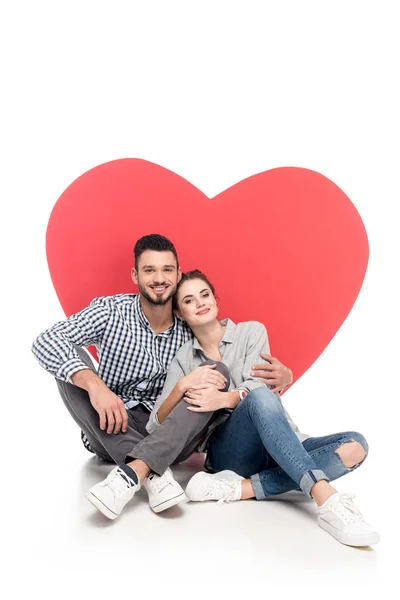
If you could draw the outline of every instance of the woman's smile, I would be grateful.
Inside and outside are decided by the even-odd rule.
[[[200,310],[201,311],[196,312],[197,317],[198,316],[206,314],[210,311],[210,308],[204,308]]]

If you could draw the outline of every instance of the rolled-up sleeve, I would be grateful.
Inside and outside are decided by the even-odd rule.
[[[252,366],[264,362],[259,355],[262,353],[269,354],[270,350],[267,331],[264,325],[254,321],[247,324],[249,329],[246,336],[249,341],[247,346],[243,364],[243,368],[242,373],[243,381],[236,389],[245,391],[249,393],[254,390],[265,385],[256,378],[251,376]]]
[[[179,360],[175,357],[170,364],[164,386],[161,394],[156,401],[148,422],[146,428],[149,433],[152,433],[160,424],[158,420],[157,413],[161,405],[170,394],[179,380],[186,375]]]
[[[88,307],[51,327],[37,337],[32,346],[32,351],[41,366],[58,379],[72,383],[72,377],[75,373],[88,367],[79,357],[74,346],[85,347],[92,345],[98,345],[102,338],[104,331],[109,319],[109,309],[107,305],[107,298],[95,298]]]

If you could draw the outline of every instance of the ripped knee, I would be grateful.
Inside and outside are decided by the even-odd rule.
[[[348,441],[350,442],[345,442],[335,451],[340,457],[344,465],[348,468],[352,468],[360,465],[365,459],[367,455],[366,451],[360,442],[354,441]]]

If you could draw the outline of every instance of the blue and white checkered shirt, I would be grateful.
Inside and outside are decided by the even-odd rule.
[[[32,350],[41,365],[55,377],[72,384],[72,376],[77,372],[88,367],[78,356],[74,345],[82,347],[95,345],[99,358],[98,375],[110,389],[124,401],[127,410],[141,403],[151,412],[157,397],[161,394],[169,365],[181,346],[193,336],[188,327],[176,318],[173,324],[167,331],[155,334],[142,310],[139,294],[120,294],[113,296],[95,298],[88,307],[51,327],[39,336],[32,345]]]

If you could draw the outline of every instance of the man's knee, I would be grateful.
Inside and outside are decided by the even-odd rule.
[[[190,430],[193,426],[195,427],[199,424],[206,424],[212,418],[215,413],[213,412],[199,412],[187,409],[191,407],[196,409],[196,406],[189,403],[182,398],[169,414],[164,423],[168,422],[172,424],[173,423],[180,428],[188,427]]]
[[[365,459],[368,453],[368,446],[364,437],[365,443],[361,441],[349,441],[342,444],[335,452],[339,455],[343,463],[347,468],[351,468],[356,466],[362,463]]]

